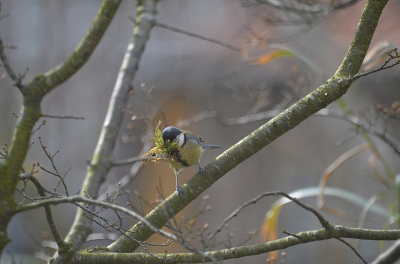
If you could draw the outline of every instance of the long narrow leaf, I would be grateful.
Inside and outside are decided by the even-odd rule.
[[[320,192],[319,190],[318,201],[318,207],[323,207],[324,199],[324,190],[326,186],[328,180],[334,171],[342,164],[347,160],[358,153],[362,151],[366,150],[370,148],[369,144],[364,144],[355,147],[347,151],[335,160],[331,165],[326,168],[322,174],[319,186]]]

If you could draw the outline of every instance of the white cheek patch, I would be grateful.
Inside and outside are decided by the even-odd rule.
[[[182,133],[175,139],[177,140],[175,140],[179,148],[180,146],[180,148],[184,145],[185,141],[185,137],[184,133]]]

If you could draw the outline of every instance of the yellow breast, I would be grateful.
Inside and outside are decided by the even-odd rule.
[[[178,155],[172,159],[169,160],[170,163],[172,167],[179,171],[180,170],[186,167],[189,167],[197,164],[201,157],[203,152],[203,148],[201,146],[193,144],[186,146],[187,145],[186,143],[185,147],[179,151]]]

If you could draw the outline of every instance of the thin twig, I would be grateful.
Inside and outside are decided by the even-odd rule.
[[[86,118],[83,116],[66,116],[52,115],[42,114],[42,116],[41,117],[45,118],[49,118],[66,119],[70,119],[83,120]]]
[[[45,212],[47,221],[50,228],[52,234],[57,244],[60,249],[68,245],[62,238],[60,235],[56,226],[53,219],[51,210],[49,205],[44,205]],[[38,193],[41,197],[45,197],[45,189],[34,176],[30,175],[29,178],[34,184],[37,189]]]
[[[122,166],[131,164],[142,160],[142,158],[140,157],[133,157],[123,160],[118,161],[114,161],[112,165],[115,166]]]
[[[183,29],[167,25],[163,23],[157,22],[156,21],[156,26],[173,31],[184,34],[189,36],[194,37],[211,42],[222,46],[237,52],[241,52],[241,48],[235,46],[228,43],[209,36],[203,35],[196,33]]]
[[[21,82],[21,79],[17,77],[17,76],[10,63],[6,54],[5,53],[5,47],[2,39],[0,34],[0,58],[3,63],[4,67],[6,70],[8,74],[14,83],[20,90],[21,92],[24,90],[24,86]]]
[[[180,237],[173,234],[160,229],[154,226],[142,216],[121,206],[87,198],[79,196],[71,196],[67,197],[50,199],[44,201],[36,202],[26,205],[18,207],[19,212],[35,209],[45,206],[61,204],[66,203],[74,203],[81,202],[94,205],[108,208],[119,211],[128,215],[138,220],[143,224],[147,226],[152,232],[157,233],[169,239],[177,242],[183,246],[188,250],[194,253],[198,254],[202,257],[209,260],[214,261],[215,259],[196,249],[187,243]]]
[[[335,110],[329,109],[321,109],[321,110],[314,114],[314,115],[318,116],[327,116],[332,117],[339,118],[352,124],[363,128],[366,132],[379,138],[384,141],[387,145],[391,147],[394,152],[399,155],[400,155],[400,149],[398,145],[393,141],[388,138],[382,133],[379,132],[375,130],[372,126],[365,122],[363,122],[358,118],[354,116],[350,116],[350,115],[342,111]]]
[[[54,170],[55,170],[55,173],[53,173],[47,170],[38,163],[37,164],[41,169],[59,178],[59,183],[60,181],[63,185],[67,196],[69,196],[67,186],[64,180],[64,178],[68,172],[69,170],[64,174],[64,177],[60,175],[57,168],[54,163],[53,157],[50,154],[46,149],[46,146],[44,146],[41,140],[41,139],[40,135],[38,138],[43,150],[50,161]],[[58,182],[57,187],[59,184]],[[56,187],[55,188],[56,190]]]
[[[206,246],[214,236],[221,231],[228,221],[237,216],[239,212],[249,205],[254,204],[259,200],[267,196],[276,196],[278,195],[283,196],[290,200],[294,202],[303,208],[313,213],[318,219],[323,227],[327,229],[332,229],[333,227],[322,215],[312,208],[302,203],[295,198],[281,191],[276,191],[278,192],[267,192],[263,193],[251,200],[245,203],[238,208],[226,218],[224,220],[213,233],[208,236]]]
[[[349,247],[365,264],[367,264],[367,263],[362,256],[358,253],[356,249],[347,242],[344,240],[340,238],[335,238],[340,241]]]
[[[389,57],[380,68],[362,73],[356,75],[352,77],[349,78],[353,81],[354,81],[360,78],[371,74],[376,72],[391,68],[395,66],[400,64],[400,57],[397,51],[397,48],[394,48],[387,53]],[[398,59],[398,61],[390,65],[386,65],[393,59]]]
[[[60,193],[55,192],[48,189],[41,184],[39,180],[31,174],[27,173],[26,173],[21,169],[24,173],[20,175],[21,180],[24,180],[22,181],[28,180],[32,182],[37,187],[35,188],[39,188],[45,192],[51,194],[51,197],[62,197],[64,196]]]
[[[300,240],[301,241],[303,241],[303,239],[299,236],[293,233],[288,232],[284,229],[282,229],[282,233],[292,236]]]
[[[155,26],[166,29],[176,32],[184,34],[189,36],[198,38],[207,41],[214,43],[229,49],[237,52],[241,52],[243,50],[242,49],[238,47],[212,37],[192,32],[192,31],[187,30],[167,25],[168,24],[157,22],[156,21]],[[133,22],[135,22],[135,20],[132,16],[128,18]]]

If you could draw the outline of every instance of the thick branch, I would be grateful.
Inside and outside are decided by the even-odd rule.
[[[216,251],[205,252],[205,255],[212,257],[219,261],[229,259],[245,257],[262,254],[291,247],[297,245],[311,242],[320,241],[336,238],[348,238],[368,240],[395,240],[400,238],[400,230],[384,231],[342,227],[343,226],[334,226],[334,228],[329,230],[323,229],[312,231],[307,231],[298,233],[294,236],[289,236],[269,242],[246,246],[230,248]],[[88,252],[80,252],[83,263],[97,263],[95,264],[110,263],[116,260],[119,264],[132,263],[202,263],[206,262],[201,256],[191,253],[153,254],[156,256],[140,253],[97,253],[93,254]]]
[[[346,93],[352,82],[351,78],[345,78],[349,75],[344,69],[351,63],[355,69],[359,69],[364,58],[378,22],[379,17],[387,1],[381,1],[369,0],[366,5],[356,31],[352,44],[349,49],[348,54],[343,61],[334,77],[330,79],[324,84],[311,93],[300,100],[295,104],[272,119],[223,153],[207,166],[205,167],[206,173],[204,177],[201,173],[198,173],[187,182],[182,188],[187,197],[180,197],[175,193],[169,197],[146,216],[147,220],[160,228],[173,216],[175,215],[219,179],[239,164],[247,159],[272,142],[299,124],[310,116],[334,101],[338,99]],[[131,252],[136,249],[139,245],[122,237],[108,247],[113,252]],[[132,236],[137,240],[144,241],[153,234],[149,229],[143,228]],[[136,225],[132,229],[137,230]],[[359,46],[363,48],[356,48]]]

